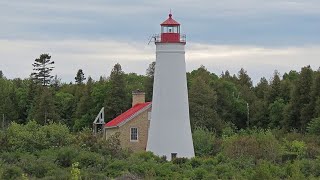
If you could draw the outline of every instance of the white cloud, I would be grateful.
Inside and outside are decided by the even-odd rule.
[[[128,43],[123,41],[107,40],[74,40],[54,41],[0,40],[0,68],[8,78],[21,77],[28,77],[32,70],[31,63],[42,53],[48,53],[52,55],[52,59],[56,62],[56,67],[54,73],[61,77],[63,81],[72,81],[75,74],[78,69],[82,68],[87,75],[91,75],[96,79],[101,75],[105,76],[109,75],[112,68],[115,63],[120,62],[125,72],[135,72],[139,74],[145,74],[145,70],[148,66],[155,58],[155,50],[154,45],[148,45],[142,42]],[[228,70],[232,73],[236,73],[242,67],[246,69],[256,83],[262,76],[270,78],[276,68],[282,73],[292,70],[298,70],[303,66],[310,65],[315,69],[319,68],[320,46],[268,48],[255,46],[246,46],[201,44],[189,42],[187,45],[186,58],[188,71],[198,68],[201,64],[206,66],[212,72],[219,74],[223,71]]]

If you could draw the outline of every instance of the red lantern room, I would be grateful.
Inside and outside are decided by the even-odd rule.
[[[180,24],[172,18],[172,14],[170,12],[169,17],[167,20],[160,24],[161,26],[161,33],[160,38],[158,37],[156,38],[156,42],[161,43],[181,43],[185,44],[186,42],[186,36],[180,34]]]

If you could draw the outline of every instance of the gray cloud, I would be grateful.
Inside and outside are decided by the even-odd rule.
[[[147,46],[148,38],[151,34],[159,32],[159,25],[167,16],[168,10],[172,8],[175,19],[182,23],[182,29],[188,36],[187,54],[187,70],[191,71],[203,64],[210,70],[218,74],[227,69],[236,74],[240,67],[245,67],[256,82],[262,76],[270,77],[275,69],[284,72],[294,69],[299,70],[302,66],[311,64],[315,70],[319,65],[318,61],[320,49],[320,38],[318,34],[320,29],[320,0],[226,0],[220,1],[204,0],[196,2],[192,0],[134,1],[76,0],[62,1],[50,0],[46,1],[34,0],[27,1],[9,0],[1,0],[0,5],[0,68],[9,78],[18,77],[28,77],[31,72],[33,60],[41,53],[49,52],[56,62],[55,72],[65,81],[72,81],[75,73],[80,68],[84,69],[86,74],[97,78],[101,75],[107,76],[115,63],[120,62],[126,72],[136,72],[143,75],[147,67],[155,58],[153,45]]]
[[[8,78],[21,77],[28,77],[32,70],[32,64],[34,59],[38,57],[40,53],[50,53],[53,59],[56,63],[56,68],[54,72],[66,82],[73,81],[74,75],[79,68],[83,69],[86,75],[90,75],[96,79],[100,76],[108,76],[114,64],[118,62],[123,66],[124,71],[129,72],[135,72],[139,74],[144,74],[148,64],[155,60],[155,53],[154,45],[148,45],[142,42],[127,43],[123,41],[105,40],[96,41],[82,40],[46,41],[2,41],[0,43],[1,54],[0,67]],[[278,70],[283,73],[292,70],[298,70],[303,66],[310,65],[316,70],[319,65],[318,59],[320,56],[320,46],[295,47],[277,48],[268,48],[256,46],[224,45],[218,45],[202,44],[189,42],[187,46],[186,53],[187,70],[190,71],[197,68],[201,65],[205,65],[209,70],[219,75],[223,71],[228,70],[232,73],[237,73],[241,67],[245,68],[256,83],[262,76],[270,78],[274,70]]]

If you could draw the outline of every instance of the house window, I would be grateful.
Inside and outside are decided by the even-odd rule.
[[[138,141],[138,128],[134,127],[133,126],[130,130],[130,141]]]

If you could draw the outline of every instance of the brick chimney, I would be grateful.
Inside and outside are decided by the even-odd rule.
[[[145,103],[145,92],[142,91],[138,89],[138,90],[133,91],[132,94],[132,107],[137,104],[140,103]]]

